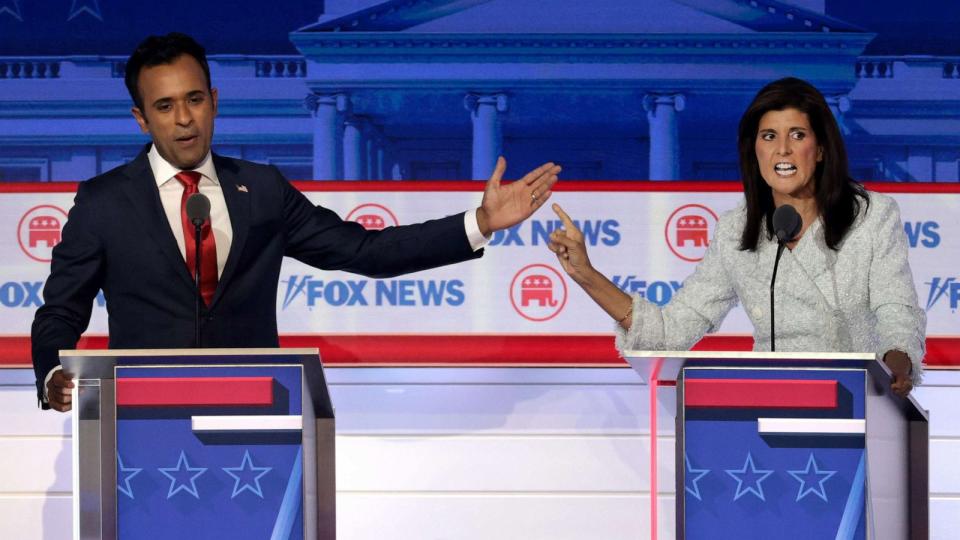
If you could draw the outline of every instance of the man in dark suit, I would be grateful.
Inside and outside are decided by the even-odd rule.
[[[321,269],[350,271],[374,277],[387,277],[481,257],[484,240],[493,232],[523,221],[548,199],[560,168],[549,162],[508,186],[499,185],[506,163],[501,159],[486,186],[481,206],[475,211],[413,225],[370,231],[310,202],[273,167],[214,155],[210,150],[217,107],[217,90],[212,87],[204,49],[187,35],[171,34],[146,39],[127,61],[126,84],[134,102],[132,112],[143,133],[149,133],[153,141],[134,161],[80,184],[60,243],[54,248],[50,274],[44,289],[45,305],[38,309],[32,328],[32,354],[41,404],[62,411],[70,410],[73,382],[59,368],[58,350],[74,348],[90,318],[94,298],[102,288],[106,300],[111,348],[178,348],[194,346],[197,339],[206,347],[277,347],[276,294],[282,257],[290,256]],[[204,193],[211,202],[210,216],[201,229],[201,332],[196,336],[195,229],[184,213],[189,193]]]

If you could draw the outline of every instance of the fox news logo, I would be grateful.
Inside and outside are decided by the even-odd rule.
[[[24,308],[35,308],[39,307],[43,304],[41,294],[43,282],[36,281],[34,282],[22,281],[16,282],[12,281],[0,284],[0,302],[4,307],[11,308],[17,307]]]
[[[328,280],[316,279],[311,275],[292,275],[283,282],[286,286],[282,307],[285,310],[300,298],[305,299],[306,305],[310,310],[318,305],[325,305],[333,307],[350,306],[394,306],[398,307],[411,306],[461,306],[465,300],[464,284],[460,279],[448,280],[423,280],[409,279],[387,280]]]
[[[904,222],[904,230],[909,244],[911,248],[923,247],[928,248],[934,248],[940,245],[941,239],[939,232],[939,224],[934,221],[914,221],[914,222]]]
[[[18,225],[18,241],[21,249],[29,258],[41,262],[50,262],[52,257],[52,250],[61,240],[62,229],[67,219],[67,213],[59,207],[48,205],[39,205],[28,210],[22,217]]]
[[[354,208],[346,217],[346,221],[353,221],[358,223],[368,230],[381,230],[387,227],[400,225],[397,218],[388,208],[382,205],[374,203],[367,203]]]
[[[43,281],[10,281],[0,284],[0,306],[7,308],[29,308],[33,309],[41,307],[43,303],[42,297]],[[96,307],[103,307],[105,304],[105,299],[101,290],[95,300]]]
[[[948,304],[951,311],[956,312],[960,303],[960,281],[955,277],[949,277],[943,278],[939,277],[935,277],[926,284],[930,286],[926,306],[927,312],[943,301]]]
[[[687,204],[676,209],[667,220],[664,231],[667,244],[672,253],[682,260],[693,262],[699,262],[704,256],[709,245],[709,241],[713,234],[718,218],[716,214],[708,207],[698,204]]]
[[[505,230],[496,231],[493,235],[490,242],[490,246],[535,246],[548,243],[550,233],[557,229],[562,228],[562,220],[530,220]],[[611,219],[599,220],[574,221],[575,225],[583,232],[585,244],[592,246],[602,244],[606,246],[615,246],[620,243],[621,235],[619,230],[620,224],[617,220]]]
[[[634,275],[614,275],[612,278],[613,283],[623,291],[629,294],[637,294],[642,297],[659,306],[663,306],[669,303],[675,293],[681,288],[682,284],[677,281],[652,281],[640,280]]]

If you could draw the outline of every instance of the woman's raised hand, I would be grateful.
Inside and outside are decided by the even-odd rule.
[[[588,257],[583,234],[566,212],[557,204],[553,204],[552,209],[562,221],[562,228],[555,229],[550,235],[548,248],[555,253],[562,267],[575,282],[582,283],[589,275],[594,270]]]

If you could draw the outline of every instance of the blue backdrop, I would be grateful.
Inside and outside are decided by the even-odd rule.
[[[483,0],[401,1],[341,0],[270,3],[247,0],[225,3],[168,0],[162,4],[103,0],[0,0],[0,180],[81,180],[113,168],[134,156],[145,141],[129,114],[130,102],[121,81],[124,58],[144,36],[176,30],[192,34],[207,47],[222,102],[214,148],[221,153],[275,164],[295,179],[454,179],[486,177],[497,154],[507,154],[515,171],[550,158],[564,164],[567,179],[736,180],[735,143],[736,121],[755,91],[772,79],[792,74],[812,81],[826,94],[841,123],[849,146],[852,171],[858,179],[956,182],[960,176],[960,4],[943,2],[905,4],[888,0],[871,2],[869,8],[841,0],[741,1],[733,0]]]

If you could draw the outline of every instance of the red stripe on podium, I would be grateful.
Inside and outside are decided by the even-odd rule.
[[[116,405],[131,407],[231,406],[273,406],[273,377],[184,377],[182,378],[118,378],[116,382]]]
[[[784,380],[702,379],[686,379],[684,383],[684,403],[688,407],[708,408],[712,407],[739,408],[784,408],[829,409],[836,408],[838,403],[837,388],[837,380]]]

